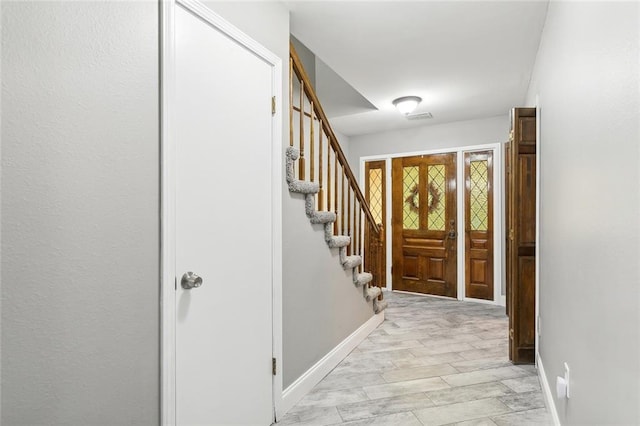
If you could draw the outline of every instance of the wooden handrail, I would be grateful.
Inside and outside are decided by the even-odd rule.
[[[292,43],[290,43],[290,56],[293,66],[289,68],[292,69],[300,80],[302,88],[312,104],[315,114],[320,121],[322,128],[328,137],[329,143],[333,149],[347,177],[349,184],[365,215],[371,225],[372,230],[376,235],[380,235],[380,229],[377,225],[370,210],[369,205],[357,184],[357,181],[341,148],[318,99],[312,87],[310,80]],[[304,110],[303,102],[301,100],[300,110]],[[302,120],[303,114],[301,114],[301,135],[302,133]],[[304,176],[303,171],[300,176]],[[302,158],[303,152],[300,153]],[[294,98],[291,95],[290,99]]]
[[[384,286],[385,266],[385,250],[383,228],[382,224],[377,224],[345,156],[300,59],[295,50],[294,46],[290,44],[289,118],[290,122],[290,146],[299,146],[298,175],[300,180],[305,180],[307,170],[309,174],[307,180],[313,182],[317,179],[319,190],[315,199],[318,210],[327,209],[336,213],[336,218],[333,224],[334,234],[349,235],[352,239],[345,249],[347,255],[361,255],[363,260],[358,267],[358,272],[367,271],[373,275],[373,281],[366,286]],[[299,96],[294,97],[294,77],[299,87]],[[308,147],[309,159],[305,158],[305,147]],[[294,100],[298,101],[300,105],[294,105]],[[300,115],[294,119],[294,112]],[[293,130],[297,124],[298,132]],[[324,166],[326,154],[326,168]],[[309,120],[307,125],[304,120]]]

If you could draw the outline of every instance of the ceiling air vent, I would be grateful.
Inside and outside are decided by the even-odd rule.
[[[405,117],[409,120],[417,120],[428,119],[433,118],[433,117],[432,113],[428,112],[426,112],[424,113],[409,114]]]

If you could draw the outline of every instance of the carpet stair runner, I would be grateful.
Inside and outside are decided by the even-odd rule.
[[[333,235],[333,223],[337,220],[336,213],[328,211],[317,211],[315,207],[316,203],[315,197],[319,190],[319,183],[297,180],[294,174],[294,163],[299,157],[299,150],[293,147],[288,147],[286,153],[286,178],[290,192],[305,194],[305,212],[311,223],[324,225],[324,238],[329,248],[339,248],[339,261],[345,270],[352,269],[353,284],[363,289],[363,296],[368,302],[373,300],[373,309],[376,314],[382,312],[387,306],[387,302],[377,300],[382,290],[378,287],[370,287],[369,284],[373,278],[372,274],[367,272],[358,273],[358,268],[362,263],[362,257],[358,255],[348,256],[346,248],[351,242],[351,236]]]

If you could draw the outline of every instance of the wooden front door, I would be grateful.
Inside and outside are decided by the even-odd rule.
[[[493,155],[492,151],[465,153],[465,297],[489,300],[494,300],[493,247]]]
[[[394,159],[392,166],[392,190],[393,266],[392,271],[393,289],[442,296],[457,297],[457,280],[456,267],[457,263],[456,240],[456,153],[449,153],[400,158]]]

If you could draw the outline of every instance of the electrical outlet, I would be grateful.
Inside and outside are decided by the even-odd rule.
[[[564,377],[556,376],[556,395],[558,399],[564,398],[569,399],[570,397],[570,370],[568,365],[565,361],[564,366]]]
[[[566,398],[569,399],[570,397],[570,370],[567,362],[564,363],[564,368],[565,372],[564,373],[564,377],[566,384]]]

